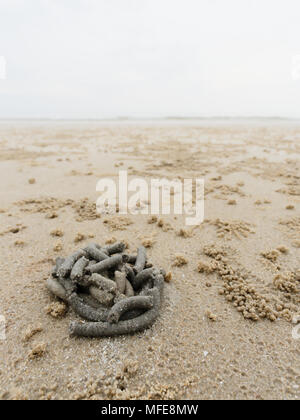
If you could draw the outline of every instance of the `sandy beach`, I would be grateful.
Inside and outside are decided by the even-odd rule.
[[[1,268],[0,313],[5,319],[6,339],[0,340],[0,399],[300,399],[300,340],[294,337],[298,318],[300,322],[300,122],[257,120],[168,121],[75,122],[9,121],[0,123],[0,262]],[[146,245],[150,262],[172,273],[165,285],[163,306],[159,318],[151,328],[135,335],[96,339],[69,337],[69,322],[78,318],[70,308],[64,307],[45,287],[56,257],[68,255],[91,242],[104,244],[124,240],[133,254],[140,244]],[[97,181],[104,177],[117,179],[119,170],[126,170],[131,177],[154,178],[205,178],[205,222],[193,228],[185,225],[185,216],[164,215],[154,219],[146,215],[100,215],[96,213]]]

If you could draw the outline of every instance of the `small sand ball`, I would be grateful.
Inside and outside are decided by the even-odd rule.
[[[270,251],[262,252],[261,255],[262,256],[268,260],[274,263],[276,262],[280,254],[281,253],[277,250],[272,250]]]
[[[199,261],[198,264],[197,268],[199,273],[203,273],[210,274],[217,270],[217,264],[213,261],[208,263],[204,261]]]
[[[212,313],[211,311],[207,311],[206,314],[207,317],[210,321],[215,322],[217,321],[217,315]]]
[[[50,233],[51,236],[56,237],[63,237],[64,234],[62,230],[58,229],[54,229],[56,230],[52,230]]]
[[[164,225],[164,220],[161,218],[160,218],[157,223],[159,227],[163,227]]]
[[[46,214],[46,219],[53,219],[58,217],[58,214],[55,212],[51,212]]]
[[[25,242],[21,240],[18,240],[14,242],[14,245],[17,247],[23,247],[25,244]]]
[[[85,235],[81,233],[77,233],[74,239],[74,243],[78,243],[83,241],[87,238],[86,237]]]
[[[117,242],[117,239],[114,237],[109,237],[111,238],[107,238],[105,242],[105,244],[110,245],[108,244],[113,244]]]
[[[46,313],[50,315],[54,318],[58,318],[63,317],[67,310],[67,306],[62,302],[53,302],[46,307]]]
[[[155,241],[154,242],[153,238],[143,238],[142,241],[142,245],[146,248],[150,248],[154,245]]]
[[[158,217],[156,216],[151,216],[148,220],[148,224],[152,224],[157,223],[158,219]]]
[[[53,248],[54,252],[61,252],[63,248],[63,245],[61,241],[58,241],[54,246]]]
[[[297,290],[297,286],[295,277],[294,273],[290,272],[286,272],[276,276],[273,281],[275,287],[279,290],[289,293],[295,293]]]
[[[293,205],[287,205],[286,208],[288,210],[294,210],[295,208],[295,206]]]
[[[34,178],[30,178],[28,181],[28,183],[32,185],[36,183],[36,179]]]
[[[163,232],[167,232],[173,229],[172,228],[172,227],[170,223],[164,221],[164,219],[160,218],[157,223],[157,226],[161,228]]]
[[[290,251],[289,250],[287,247],[283,246],[279,246],[277,249],[278,251],[284,254],[286,254]]]
[[[122,367],[122,370],[123,376],[130,378],[136,375],[139,369],[139,363],[138,361],[128,360],[129,361],[125,361]]]
[[[26,330],[23,338],[25,342],[29,341],[32,337],[38,333],[43,331],[43,327],[42,329],[41,325],[36,325],[38,326],[29,326]]]
[[[300,281],[300,269],[298,269],[295,274],[295,279],[298,281]]]
[[[193,233],[191,230],[187,230],[182,228],[177,232],[177,235],[181,237],[186,238],[192,237]]]
[[[187,264],[188,262],[188,260],[182,255],[177,255],[174,260],[173,265],[177,267],[180,267]]]
[[[32,349],[28,355],[28,358],[32,360],[38,358],[42,357],[45,354],[47,346],[46,347],[46,343],[42,342],[37,344],[36,344]]]
[[[237,205],[237,201],[234,199],[230,200],[226,203],[229,205]]]
[[[14,234],[19,233],[20,232],[20,228],[18,227],[13,227],[12,229],[11,227],[9,231]]]
[[[165,276],[165,278],[164,278],[167,283],[170,283],[172,280],[172,273],[170,270]]]

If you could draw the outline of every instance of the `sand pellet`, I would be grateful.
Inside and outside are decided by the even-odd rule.
[[[125,293],[126,283],[126,272],[115,271],[115,280],[117,287],[118,290],[120,294],[124,294]]]
[[[104,321],[107,319],[108,311],[107,309],[98,309],[98,310],[93,308],[87,304],[75,293],[73,293],[68,300],[69,304],[78,315],[87,320],[93,322]]]
[[[59,267],[58,272],[58,276],[63,278],[68,276],[70,274],[73,267],[77,260],[83,256],[86,256],[86,254],[83,250],[79,250],[70,256],[71,257],[66,258],[62,265]]]
[[[89,261],[87,258],[83,257],[81,257],[74,265],[71,272],[70,278],[73,280],[79,280],[83,278],[84,277],[85,269],[89,263]]]
[[[55,278],[51,278],[51,276],[46,282],[48,290],[54,294],[56,296],[63,300],[66,300],[67,296],[66,290],[64,288]]]
[[[103,252],[94,245],[89,245],[89,246],[85,248],[85,250],[90,258],[91,258],[97,262],[100,262],[109,258],[107,254]]]
[[[136,261],[134,266],[134,270],[137,274],[138,273],[144,269],[146,262],[147,258],[146,254],[146,250],[144,246],[142,246],[138,248],[138,249]]]
[[[132,285],[135,291],[139,289],[148,281],[153,278],[153,274],[154,270],[153,268],[149,268],[143,270],[136,275],[132,282]]]
[[[117,243],[110,245],[106,246],[103,248],[108,254],[109,255],[117,254],[121,253],[125,250],[126,246],[127,245],[123,242],[117,242]]]
[[[88,269],[90,273],[103,273],[103,272],[111,269],[116,268],[122,264],[123,260],[121,255],[115,255],[100,262],[94,265],[89,267],[89,269]]]
[[[136,318],[130,320],[120,321],[116,324],[112,324],[108,322],[91,322],[83,323],[75,321],[71,322],[70,327],[70,336],[99,337],[121,335],[139,332],[153,325],[159,315],[160,305],[161,299],[159,290],[155,288],[149,290],[149,295],[153,297],[153,306],[152,308]]]
[[[127,279],[126,278],[125,294],[127,297],[131,297],[134,296],[134,290],[129,280]]]
[[[134,296],[132,297],[123,299],[114,305],[109,312],[107,319],[111,323],[117,323],[120,319],[122,315],[130,310],[141,309],[145,309],[145,310],[153,308],[153,300],[151,296]]]

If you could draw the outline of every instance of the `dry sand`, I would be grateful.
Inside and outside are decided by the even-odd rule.
[[[0,239],[1,253],[0,314],[6,317],[6,341],[0,341],[0,399],[66,399],[141,398],[164,399],[176,398],[231,399],[300,399],[300,341],[292,338],[292,318],[300,314],[299,256],[300,252],[300,125],[283,123],[182,122],[151,123],[0,123]],[[45,283],[56,256],[68,254],[91,241],[103,243],[115,240],[127,240],[131,252],[142,242],[146,244],[151,262],[170,271],[161,316],[151,329],[133,336],[98,339],[69,338],[68,325],[76,316],[46,290]],[[204,177],[206,182],[205,223],[194,229],[186,228],[183,217],[164,216],[158,222],[146,216],[97,216],[95,211],[96,183],[103,176],[117,177],[119,169],[127,169],[130,175],[147,177]]]

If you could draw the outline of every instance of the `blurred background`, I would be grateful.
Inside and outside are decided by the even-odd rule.
[[[193,117],[273,117],[300,118],[300,0],[71,0],[0,0],[0,55],[6,63],[6,77],[0,80],[0,118],[75,119]]]

